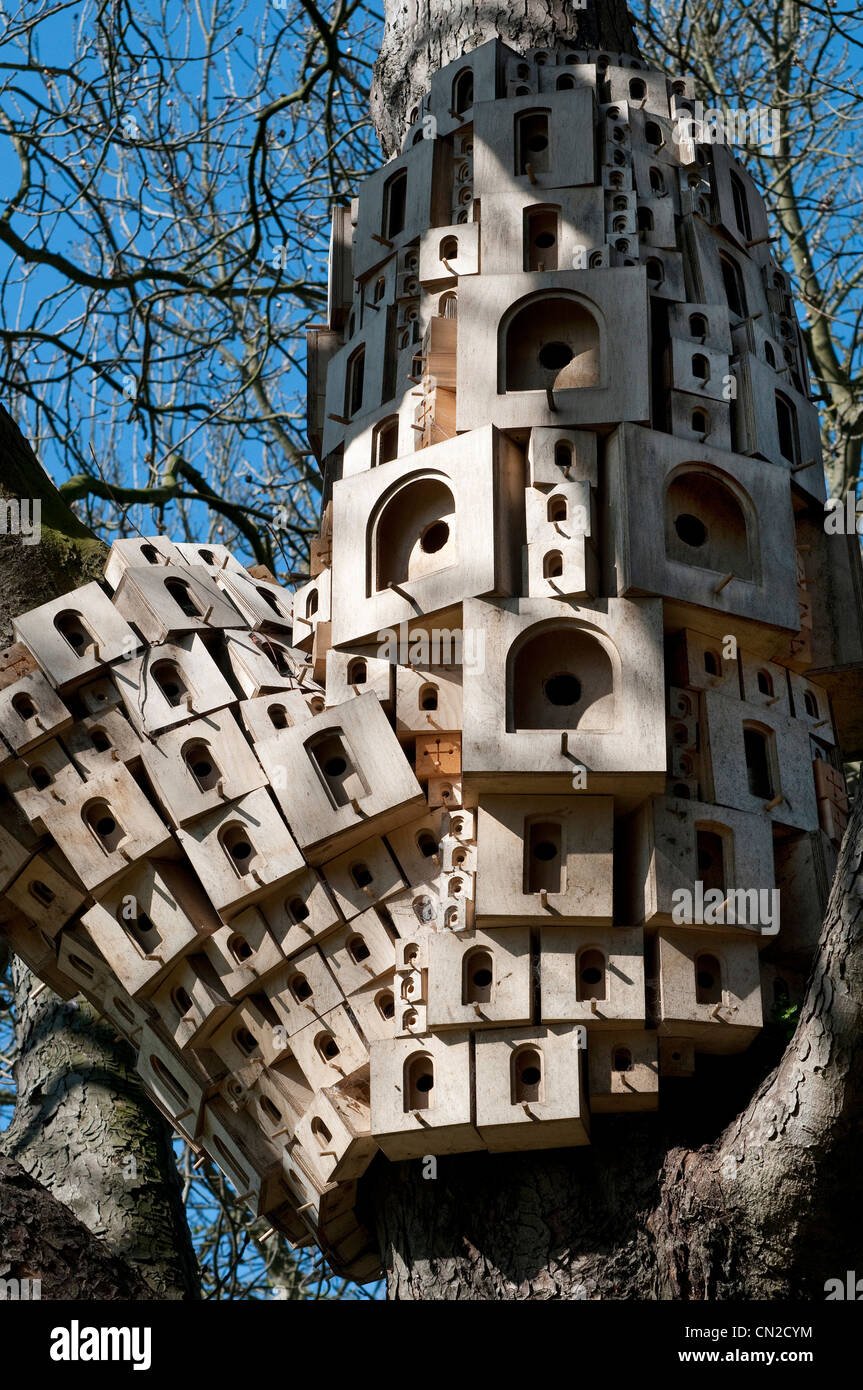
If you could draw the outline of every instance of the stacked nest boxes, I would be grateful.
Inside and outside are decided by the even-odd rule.
[[[123,540],[113,545],[104,579],[18,619],[20,650],[0,695],[2,930],[35,971],[65,995],[80,989],[136,1045],[145,1084],[182,1135],[216,1161],[241,1195],[294,1242],[319,1241],[337,1269],[363,1280],[378,1270],[373,1242],[356,1215],[357,1183],[378,1150],[389,1158],[586,1145],[593,1115],[656,1109],[663,1079],[692,1077],[699,1055],[747,1049],[775,1005],[793,1001],[815,943],[847,809],[841,759],[860,754],[861,590],[857,547],[825,534],[818,429],[786,276],[772,261],[763,206],[728,150],[679,136],[692,91],[632,59],[565,49],[520,54],[495,41],[435,74],[423,106],[410,114],[403,153],[365,181],[352,207],[333,210],[328,319],[309,335],[309,435],[324,470],[326,502],[305,585],[291,594],[218,548]]]
[[[659,1074],[690,1075],[696,1053],[743,1050],[794,988],[815,942],[847,810],[841,761],[863,745],[853,706],[863,660],[858,553],[824,536],[820,437],[787,276],[772,260],[765,209],[751,180],[726,147],[699,141],[690,80],[670,79],[632,58],[560,47],[524,53],[490,42],[438,73],[408,121],[402,153],[364,183],[351,209],[335,212],[332,257],[345,293],[318,336],[335,348],[311,422],[331,497],[332,623],[327,696],[342,698],[351,669],[391,707],[395,731],[435,808],[439,773],[476,829],[468,902],[442,915],[418,878],[405,1007],[418,1039],[372,1047],[373,1121],[381,1147],[393,1158],[449,1150],[584,1142],[589,1112],[655,1106]],[[579,1103],[551,1077],[561,1036],[579,1034]],[[531,1050],[531,1074],[547,1075],[548,1123],[517,1081],[519,1047]],[[489,1073],[496,1032],[507,1040],[510,1069]]]
[[[3,749],[0,827],[3,932],[31,968],[66,998],[80,991],[138,1050],[138,1069],[153,1098],[182,1136],[217,1163],[243,1200],[298,1245],[319,1241],[336,1267],[368,1279],[377,1270],[377,1254],[354,1214],[355,1182],[377,1149],[370,1132],[369,1040],[393,1012],[395,934],[384,899],[359,870],[399,877],[382,835],[415,818],[426,801],[374,694],[327,710],[325,688],[313,677],[314,654],[294,644],[293,596],[264,574],[248,572],[221,546],[192,549],[158,539],[114,543],[102,585],[94,583],[22,616],[0,701]]]

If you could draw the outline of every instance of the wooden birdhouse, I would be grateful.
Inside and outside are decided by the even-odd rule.
[[[591,1111],[601,1113],[656,1110],[659,1100],[659,1070],[656,1033],[631,1030],[591,1034],[588,1047],[588,1062]]]
[[[139,630],[147,641],[156,644],[189,633],[244,626],[244,620],[233,605],[227,601],[205,567],[169,565],[127,568],[120,577],[114,596],[115,608]]]
[[[139,639],[97,583],[93,582],[82,587],[74,593],[54,600],[15,619],[13,625],[16,637],[27,646],[52,685],[61,693],[74,689],[105,666],[135,653],[140,645]]]
[[[380,1148],[390,1159],[418,1157],[429,1152],[429,1143],[440,1153],[456,1153],[485,1147],[472,1121],[473,1112],[469,1036],[464,1030],[441,1034],[432,1033],[420,1038],[406,1037],[372,1043],[370,1048],[371,1114],[372,1133]]]
[[[371,692],[299,724],[274,731],[274,736],[255,747],[300,847],[313,862],[321,862],[337,844],[358,843],[373,833],[408,820],[422,803],[422,794],[376,697]]]
[[[521,1028],[483,1032],[477,1035],[476,1066],[476,1123],[480,1136],[491,1151],[574,1146],[589,1143],[589,1123],[580,1058],[581,1032],[568,1024],[536,1028]]]
[[[762,1025],[761,992],[757,944],[753,941],[717,938],[704,934],[686,933],[661,927],[658,934],[658,952],[660,1007],[660,1034],[691,1039],[699,1050],[711,1053],[744,1051]]]
[[[178,836],[215,909],[229,916],[284,884],[304,868],[304,860],[266,789],[250,792],[234,802],[225,802],[178,831]]]
[[[253,559],[220,543],[123,536],[111,545],[104,577],[15,619],[16,645],[0,664],[0,936],[64,999],[81,992],[134,1047],[144,1088],[182,1137],[214,1162],[241,1200],[298,1248],[317,1242],[340,1277],[376,1278],[378,1254],[363,1221],[365,1171],[379,1149],[387,1160],[581,1146],[590,1142],[591,1115],[655,1111],[665,1090],[681,1105],[705,1072],[752,1045],[765,1021],[797,1000],[815,949],[850,805],[842,765],[863,755],[863,584],[858,537],[826,526],[819,427],[787,273],[772,259],[764,203],[729,148],[680,134],[695,88],[626,56],[555,44],[524,52],[493,39],[434,72],[404,119],[402,148],[331,215],[326,316],[307,330],[309,445],[321,468],[323,508],[293,593]]]

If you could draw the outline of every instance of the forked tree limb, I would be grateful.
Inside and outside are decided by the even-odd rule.
[[[22,1280],[28,1280],[27,1297],[33,1297],[33,1280],[40,1280],[40,1299],[82,1301],[129,1299],[144,1301],[158,1297],[142,1279],[132,1265],[112,1252],[106,1243],[92,1234],[67,1207],[57,1201],[16,1162],[0,1154],[0,1281],[18,1280],[18,1294]],[[16,1294],[7,1287],[6,1298]]]

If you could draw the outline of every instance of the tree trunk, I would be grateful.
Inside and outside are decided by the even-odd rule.
[[[113,1030],[96,1024],[92,1010],[82,1001],[61,1002],[48,988],[32,998],[37,983],[26,968],[16,962],[14,972],[19,1048],[16,1070],[18,1097],[12,1124],[0,1138],[0,1146],[106,1243],[107,1248],[135,1263],[151,1288],[164,1298],[194,1297],[197,1293],[197,1269],[181,1201],[179,1177],[172,1157],[170,1128],[147,1099],[135,1071],[129,1046],[115,1041]],[[29,545],[23,535],[7,534],[0,537],[0,645],[12,640],[11,618],[101,575],[106,548],[70,510],[7,412],[0,406],[0,494],[41,504],[41,539]],[[37,1223],[48,1210],[49,1195],[32,1184],[25,1191],[40,1194],[33,1218]],[[70,1214],[61,1207],[52,1218],[63,1231]],[[37,1232],[30,1227],[31,1247],[39,1249]],[[81,1279],[87,1297],[110,1297],[89,1290]],[[136,1282],[129,1272],[125,1288]]]
[[[83,999],[62,1002],[47,988],[31,999],[36,980],[19,961],[13,965],[19,1045],[16,1073],[18,1100],[12,1122],[2,1141],[5,1153],[17,1159],[113,1251],[125,1256],[163,1298],[182,1298],[197,1287],[196,1263],[183,1213],[180,1181],[172,1155],[171,1131],[144,1095],[136,1073],[134,1051],[108,1024],[97,1022],[93,1009]]]
[[[768,1299],[824,1297],[824,1282],[863,1263],[859,1225],[846,1217],[855,1207],[855,1145],[859,1151],[863,955],[859,949],[863,799],[859,798],[844,844],[812,977],[791,1043],[768,1029],[744,1057],[701,1057],[695,1081],[663,1081],[662,1110],[648,1117],[593,1116],[590,1147],[552,1152],[441,1157],[431,1175],[426,1160],[395,1164],[378,1158],[366,1181],[392,1299]],[[566,37],[577,46],[638,54],[625,4],[610,0],[577,11],[561,0],[526,0],[518,7],[494,9],[429,0],[388,0],[383,48],[375,69],[371,111],[386,155],[398,149],[408,107],[419,102],[432,72],[497,34],[520,49],[544,47]]]
[[[33,1280],[41,1283],[39,1295],[43,1300],[150,1300],[157,1296],[131,1265],[111,1252],[106,1243],[94,1237],[82,1223],[25,1172],[18,1163],[0,1155],[0,1281],[30,1281],[25,1296],[33,1297]]]
[[[105,547],[73,513],[40,465],[33,451],[6,410],[0,405],[0,497],[32,502],[38,501],[41,511],[41,537],[37,544],[28,544],[25,537],[8,533],[0,536],[0,645],[13,641],[11,623],[14,617],[90,580],[101,578]]]
[[[523,0],[518,4],[491,6],[463,0],[387,0],[385,7],[386,24],[380,55],[375,65],[371,97],[371,114],[385,157],[390,158],[399,151],[409,110],[421,101],[433,73],[496,36],[518,50],[546,46],[566,39],[575,47],[587,50],[606,48],[635,56],[640,55],[625,0],[598,0],[579,10],[566,0]]]

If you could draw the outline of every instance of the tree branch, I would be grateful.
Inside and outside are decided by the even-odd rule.
[[[128,1262],[112,1252],[104,1241],[93,1235],[69,1210],[29,1176],[17,1162],[0,1154],[0,1279],[40,1280],[42,1299],[79,1301],[118,1300],[148,1301],[159,1297]]]

